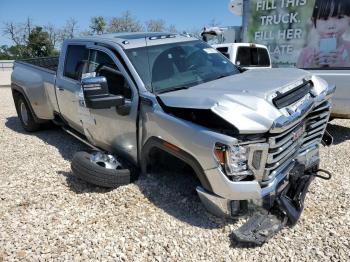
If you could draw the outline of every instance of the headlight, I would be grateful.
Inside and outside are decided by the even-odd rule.
[[[241,180],[248,176],[253,174],[248,168],[247,161],[248,163],[248,150],[246,147],[238,145],[230,146],[223,145],[217,144],[215,148],[215,154],[219,162],[222,166],[227,176],[233,179],[231,180],[237,181]]]

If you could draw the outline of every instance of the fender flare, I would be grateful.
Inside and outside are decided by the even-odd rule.
[[[201,183],[203,187],[209,192],[213,192],[212,188],[208,180],[202,167],[196,159],[192,155],[181,149],[169,143],[168,142],[157,137],[150,137],[147,141],[142,148],[141,154],[141,158],[140,163],[142,172],[146,174],[147,165],[150,161],[149,156],[152,149],[156,148],[166,152],[170,154],[189,165],[193,169]],[[165,146],[169,144],[171,146]]]
[[[43,123],[47,121],[41,119],[36,116],[34,109],[33,109],[29,99],[26,94],[23,88],[20,86],[12,82],[11,85],[12,95],[14,99],[14,97],[16,92],[23,96],[27,103],[32,114],[34,118],[34,121],[38,123]]]

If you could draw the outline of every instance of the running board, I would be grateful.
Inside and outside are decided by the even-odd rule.
[[[102,150],[98,148],[93,145],[86,140],[83,135],[82,135],[75,131],[71,129],[65,128],[67,127],[62,127],[63,130],[67,133],[74,137],[83,143],[95,150],[100,151]]]

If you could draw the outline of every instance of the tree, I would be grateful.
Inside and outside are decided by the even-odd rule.
[[[5,46],[1,46],[0,51],[1,57],[7,57],[7,59],[18,59],[41,56],[48,56],[57,55],[58,53],[54,48],[59,40],[59,30],[51,24],[46,25],[45,27],[37,26],[33,25],[32,20],[28,17],[24,23],[18,23],[8,22],[4,23],[3,34],[12,40],[12,42],[15,44],[10,47]],[[76,27],[76,21],[73,28],[70,32],[74,31]]]
[[[149,32],[160,32],[165,31],[165,21],[160,19],[152,19],[145,22],[146,26],[146,30]]]
[[[132,15],[130,11],[127,11],[124,13],[119,17],[116,17],[112,18],[108,28],[107,31],[112,33],[113,32],[132,32],[143,31],[143,28],[139,21],[135,19]]]
[[[93,17],[91,18],[91,22],[90,26],[89,26],[92,32],[92,33],[96,33],[98,35],[103,34],[105,32],[106,26],[106,22],[104,18],[105,17],[99,16],[97,17]]]
[[[167,29],[168,32],[173,33],[177,33],[178,31],[175,26],[176,25],[171,24]]]
[[[37,26],[33,29],[32,29],[30,34],[28,38],[28,45],[27,45],[30,57],[40,57],[49,56],[54,54],[54,48],[50,40],[48,32],[44,32],[42,27]]]
[[[3,35],[7,36],[7,37],[13,41],[16,47],[15,49],[17,53],[15,54],[16,58],[18,55],[19,57],[26,56],[26,51],[27,53],[26,47],[28,43],[28,37],[30,34],[32,30],[33,25],[32,24],[32,20],[29,18],[27,18],[25,23],[18,23],[16,24],[12,22],[8,22],[4,23]]]
[[[0,60],[8,60],[12,58],[10,52],[9,54],[9,49],[7,45],[3,45],[1,46],[0,47]]]
[[[66,39],[68,39],[75,38],[73,37],[77,34],[78,26],[78,22],[73,18],[69,18],[71,19],[67,20],[65,25],[61,31],[60,30],[60,35],[59,40],[62,41]]]
[[[59,43],[60,39],[60,30],[55,27],[55,26],[50,23],[43,27],[44,31],[46,31],[48,34],[49,39],[52,45],[52,46],[56,48],[56,45]]]

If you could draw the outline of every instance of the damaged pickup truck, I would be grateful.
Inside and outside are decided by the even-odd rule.
[[[330,99],[336,89],[320,78],[298,69],[273,69],[244,71],[234,65],[224,56],[202,41],[185,35],[162,33],[125,33],[66,40],[63,45],[60,57],[29,59],[15,62],[12,78],[12,92],[18,115],[25,130],[34,131],[42,127],[45,122],[52,121],[95,149],[95,153],[77,152],[73,159],[71,168],[77,176],[97,185],[111,187],[129,183],[138,167],[145,173],[152,165],[157,164],[156,154],[170,154],[189,165],[199,178],[201,185],[197,187],[198,196],[207,209],[216,215],[230,217],[239,215],[252,206],[268,211],[264,216],[253,216],[249,223],[234,233],[237,239],[244,242],[263,243],[276,229],[287,223],[294,224],[300,216],[308,186],[319,171],[319,147],[322,141],[327,144],[332,138],[324,135],[330,112],[331,104]]]

